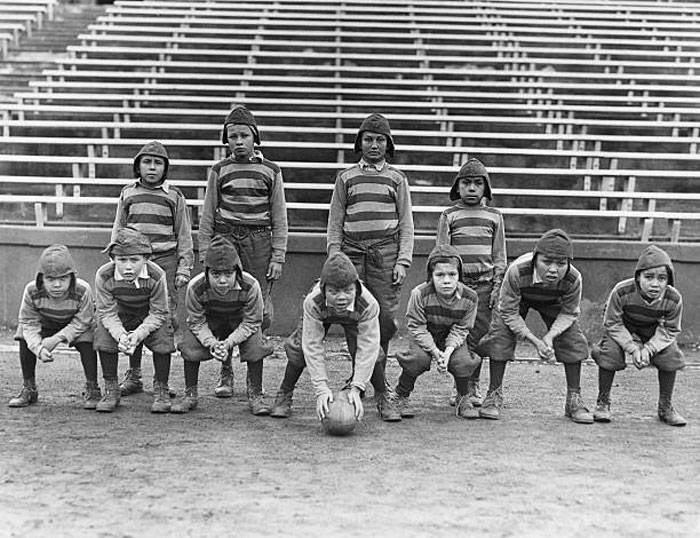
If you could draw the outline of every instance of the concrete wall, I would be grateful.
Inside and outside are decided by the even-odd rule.
[[[43,248],[54,243],[66,244],[70,249],[78,265],[82,277],[93,285],[96,269],[109,259],[100,252],[108,242],[109,231],[104,229],[40,229],[8,226],[0,228],[0,324],[12,328],[16,327],[20,299],[24,285],[34,278],[38,256]],[[584,295],[582,321],[587,335],[593,340],[600,332],[602,307],[612,286],[621,279],[631,276],[643,244],[634,242],[600,241],[575,241],[575,265],[582,272],[584,280]],[[284,335],[292,331],[298,320],[302,298],[318,275],[325,256],[325,234],[291,234],[289,242],[289,250],[283,278],[273,287],[273,300],[275,307],[274,333]],[[674,261],[676,269],[676,284],[683,294],[685,303],[684,323],[681,342],[700,342],[700,310],[696,307],[700,302],[700,244],[668,244],[663,246]],[[433,237],[416,238],[414,262],[403,291],[402,312],[411,288],[424,280],[426,258],[434,243]],[[508,243],[508,258],[512,259],[532,249],[535,240],[511,239]]]

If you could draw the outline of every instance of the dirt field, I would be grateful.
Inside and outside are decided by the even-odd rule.
[[[243,366],[236,366],[236,395],[232,401],[212,397],[219,364],[207,363],[201,368],[200,408],[187,416],[149,414],[150,394],[124,398],[122,407],[113,416],[84,411],[80,406],[82,375],[77,355],[66,353],[53,364],[38,364],[39,404],[23,410],[5,406],[21,384],[18,359],[8,335],[3,336],[0,350],[0,536],[22,537],[259,536],[322,536],[649,537],[700,536],[700,367],[697,353],[689,357],[693,363],[679,376],[676,403],[690,423],[686,428],[670,428],[656,420],[656,372],[629,369],[615,379],[612,424],[576,425],[563,417],[564,376],[562,367],[530,361],[511,364],[506,372],[506,412],[503,421],[463,421],[446,404],[451,381],[434,371],[420,378],[413,399],[419,415],[398,424],[381,423],[369,402],[367,417],[351,437],[337,439],[324,434],[315,418],[307,373],[295,394],[295,415],[289,420],[252,417],[245,406]],[[265,389],[273,397],[285,364],[281,354],[266,363]],[[596,392],[596,367],[583,365],[583,393],[591,406]],[[338,384],[349,370],[349,362],[337,352],[330,365]],[[183,387],[182,363],[178,357],[173,363],[171,385],[181,394]],[[391,359],[388,377],[396,381],[398,365]],[[150,379],[153,365],[145,361],[145,377]],[[485,368],[481,386],[489,379]]]

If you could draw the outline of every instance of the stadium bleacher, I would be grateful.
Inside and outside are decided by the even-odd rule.
[[[530,236],[557,225],[580,237],[700,242],[700,215],[695,208],[700,197],[700,109],[699,105],[700,5],[691,2],[572,0],[545,3],[516,0],[421,0],[370,5],[359,0],[267,0],[238,2],[210,0],[117,0],[42,77],[0,108],[0,202],[3,223],[33,226],[110,226],[119,188],[131,179],[131,159],[141,145],[152,138],[164,141],[172,157],[171,181],[185,191],[195,215],[202,201],[208,165],[225,154],[220,142],[221,123],[232,103],[246,103],[255,113],[261,127],[264,153],[284,167],[291,228],[297,232],[324,230],[334,174],[355,160],[351,147],[359,122],[372,110],[389,116],[399,150],[395,161],[410,177],[418,233],[432,235],[456,170],[469,157],[481,158],[492,174],[496,204],[504,213],[509,237]]]

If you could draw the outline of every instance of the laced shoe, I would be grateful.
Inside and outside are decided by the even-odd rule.
[[[478,419],[480,416],[480,411],[474,407],[474,406],[468,393],[464,395],[458,395],[458,402],[456,406],[456,416],[461,418],[468,419]]]
[[[570,418],[573,422],[583,424],[591,424],[594,422],[594,418],[584,404],[579,391],[569,391],[567,394],[567,398],[565,408],[565,415]]]
[[[594,422],[607,423],[611,422],[612,415],[611,412],[611,406],[609,396],[599,395],[596,403],[596,407],[594,411]]]
[[[467,395],[471,402],[474,407],[481,407],[482,403],[482,397],[480,389],[479,381],[470,379],[467,382]]]
[[[105,388],[103,396],[96,406],[96,412],[113,412],[120,403],[120,389],[116,380],[105,381]]]
[[[395,393],[395,402],[396,406],[401,418],[415,418],[415,411],[410,401],[409,396],[401,396]]]
[[[91,382],[86,382],[84,395],[83,408],[87,410],[95,410],[102,396],[99,386],[97,382]]]
[[[275,418],[288,418],[291,416],[292,412],[293,392],[284,392],[280,390],[277,392],[276,397],[269,415]]]
[[[198,387],[187,387],[185,390],[185,394],[182,399],[171,406],[170,412],[176,414],[184,414],[197,408],[198,402]]]
[[[483,401],[479,413],[480,418],[495,420],[500,419],[500,415],[503,404],[503,399],[502,388],[500,387],[494,390],[489,389],[486,396]]]
[[[457,386],[453,386],[452,389],[448,402],[450,406],[455,407],[457,402],[458,394],[456,387]]]
[[[265,401],[263,396],[262,391],[256,391],[248,390],[248,404],[249,408],[253,415],[258,416],[265,416],[270,415],[271,410],[269,405]]]
[[[681,427],[686,425],[686,421],[683,416],[678,413],[674,408],[670,400],[659,401],[658,414],[660,420],[671,426]]]
[[[231,362],[227,361],[222,364],[219,380],[214,392],[216,397],[221,398],[231,398],[234,394],[233,386],[234,380],[234,376]]]
[[[388,389],[381,393],[380,393],[375,397],[380,419],[387,422],[397,422],[402,420],[401,414],[396,404],[396,400],[394,394]]]
[[[123,382],[119,386],[120,396],[128,396],[134,394],[143,392],[143,386],[141,370],[140,368],[127,369]]]
[[[171,406],[168,383],[156,382],[154,384],[154,400],[151,407],[151,413],[169,413],[171,410]]]
[[[38,399],[38,391],[34,383],[25,381],[23,387],[17,396],[13,398],[8,402],[8,406],[15,408],[25,407],[37,403]]]

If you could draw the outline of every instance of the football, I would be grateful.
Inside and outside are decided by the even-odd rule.
[[[355,409],[352,403],[348,399],[346,390],[334,395],[333,401],[329,403],[329,410],[322,422],[323,428],[329,435],[342,436],[350,434],[355,428],[357,424],[357,420],[355,416]]]

